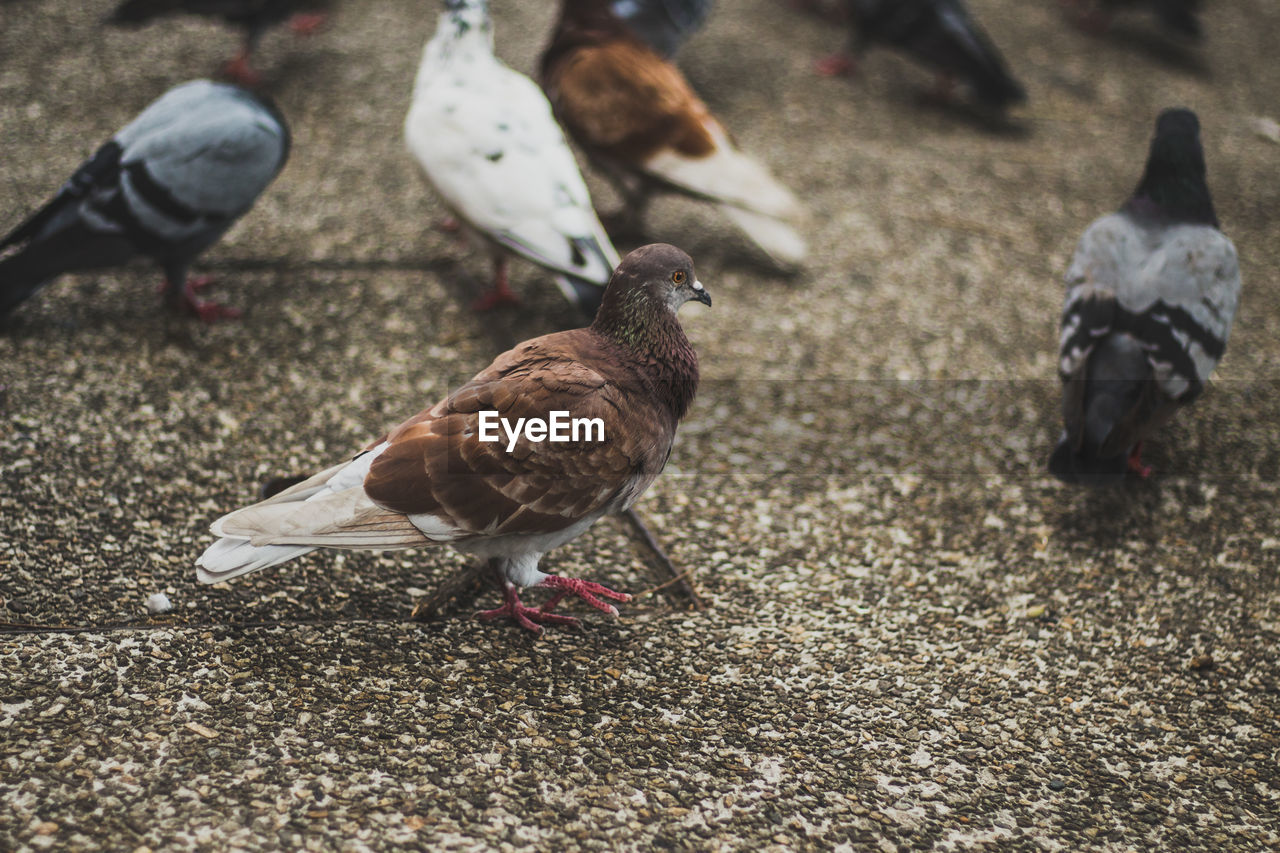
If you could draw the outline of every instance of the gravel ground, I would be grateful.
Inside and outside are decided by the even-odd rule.
[[[712,211],[670,198],[650,210],[650,235],[688,248],[716,306],[683,313],[707,378],[666,471],[640,509],[708,603],[696,612],[613,520],[548,558],[548,566],[642,594],[615,620],[584,613],[584,630],[549,630],[540,638],[468,617],[494,593],[462,598],[425,624],[408,620],[415,601],[468,567],[448,550],[314,556],[225,586],[198,586],[192,568],[212,517],[252,499],[263,479],[327,465],[471,375],[505,345],[575,321],[549,279],[522,263],[513,269],[528,310],[478,318],[464,306],[488,267],[430,227],[444,214],[402,148],[399,131],[421,45],[434,28],[435,4],[405,0],[345,0],[331,29],[308,40],[269,34],[261,64],[296,133],[293,161],[256,207],[197,267],[218,277],[217,296],[250,309],[244,320],[209,327],[157,311],[152,267],[66,277],[23,308],[0,338],[0,849],[755,849],[1264,850],[1280,845],[1280,558],[1276,267],[1280,148],[1258,119],[1278,118],[1280,7],[1270,0],[1213,3],[1202,50],[1169,48],[1137,17],[1100,39],[1067,28],[1055,2],[973,0],[1032,99],[1003,131],[919,102],[929,76],[883,52],[853,82],[816,79],[810,68],[841,36],[773,0],[727,0],[681,58],[689,76],[745,147],[767,160],[812,208],[812,261],[799,277],[781,278]],[[1200,112],[1218,212],[1239,249],[1246,292],[1227,355],[1211,390],[1148,448],[1158,475],[1107,494],[1068,490],[1042,470],[1057,429],[1056,329],[1061,273],[1084,225],[1123,200],[1139,175],[1155,112],[1178,102]],[[0,231],[30,212],[102,140],[170,85],[213,70],[234,48],[234,35],[208,22],[175,19],[136,33],[97,27],[108,2],[17,0],[0,7]],[[551,24],[552,5],[495,0],[499,54],[529,71]],[[175,609],[149,616],[145,599],[165,592]],[[616,198],[590,174],[602,209]]]

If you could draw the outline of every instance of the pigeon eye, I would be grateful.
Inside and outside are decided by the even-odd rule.
[[[686,273],[681,270],[677,270],[672,274],[671,279],[676,285],[682,285],[686,280]]]

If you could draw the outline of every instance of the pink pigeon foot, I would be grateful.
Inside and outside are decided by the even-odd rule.
[[[1142,442],[1138,442],[1134,447],[1129,456],[1128,461],[1128,470],[1141,479],[1146,479],[1150,477],[1153,472],[1153,467],[1143,464],[1141,458]]]
[[[505,259],[495,262],[495,277],[492,289],[472,303],[472,309],[477,312],[485,312],[503,305],[520,305],[521,301],[518,295],[513,292],[509,286]]]
[[[476,617],[486,621],[507,617],[512,619],[522,627],[535,633],[541,633],[542,629],[541,622],[563,625],[576,625],[580,623],[577,618],[548,612],[548,605],[552,607],[559,601],[561,596],[557,596],[540,608],[530,607],[521,603],[516,587],[512,584],[504,580],[504,591],[505,603],[498,608],[477,613]]]
[[[581,599],[593,607],[611,615],[618,615],[617,608],[596,596],[601,596],[621,602],[631,601],[631,594],[617,592],[597,583],[577,578],[567,578],[551,574],[537,585],[557,591],[542,607],[542,611],[549,611],[566,596],[573,595]]]
[[[321,30],[327,22],[329,17],[327,13],[300,13],[295,14],[289,18],[287,25],[291,31],[300,36],[308,36],[313,35]]]
[[[195,278],[188,279],[182,288],[180,307],[190,312],[206,323],[211,324],[223,319],[235,319],[242,316],[240,309],[221,305],[211,300],[203,300],[198,297],[197,292],[212,283],[213,279],[207,275]],[[173,285],[166,280],[159,288],[160,293],[167,293]]]
[[[223,66],[222,73],[233,82],[243,86],[251,88],[259,86],[263,80],[260,73],[253,69],[249,63],[249,52],[247,48],[243,50]]]
[[[836,53],[818,61],[815,65],[815,70],[818,75],[826,77],[851,77],[856,73],[857,63],[849,53]]]

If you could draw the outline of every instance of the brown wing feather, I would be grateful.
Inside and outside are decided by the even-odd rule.
[[[677,69],[641,44],[625,40],[580,48],[565,55],[547,71],[546,87],[558,117],[578,142],[585,147],[621,161],[640,166],[661,150],[670,149],[689,157],[703,157],[712,153],[716,146],[706,124],[716,121]]]
[[[390,446],[374,461],[363,488],[379,506],[410,515],[429,514],[471,535],[547,533],[604,508],[624,492],[631,498],[648,485],[664,464],[675,429],[674,419],[651,402],[634,375],[617,367],[593,369],[581,361],[582,348],[598,345],[585,329],[535,339],[501,356],[493,365],[441,403],[390,432]],[[480,412],[493,411],[513,424],[518,418],[549,418],[551,411],[567,411],[570,418],[599,418],[604,426],[604,441],[532,442],[522,435],[510,453],[506,432],[499,428],[499,442],[480,441]]]

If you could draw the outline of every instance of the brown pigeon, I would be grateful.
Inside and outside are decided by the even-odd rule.
[[[260,502],[217,519],[211,529],[218,539],[198,560],[198,579],[211,584],[288,561],[319,547],[384,550],[446,544],[487,559],[505,593],[503,606],[479,614],[484,618],[510,617],[525,628],[539,632],[539,623],[573,624],[577,620],[551,611],[566,595],[575,595],[601,611],[616,614],[616,608],[600,598],[625,601],[631,597],[590,581],[547,574],[538,569],[541,555],[576,538],[602,516],[627,510],[658,476],[670,454],[677,424],[692,402],[698,380],[698,359],[675,314],[688,299],[711,304],[687,254],[667,244],[653,244],[631,252],[614,271],[592,326],[531,339],[498,357],[490,366],[444,400],[399,425],[356,456]],[[554,593],[540,608],[521,604],[518,587],[543,586]]]
[[[626,199],[624,210],[637,221],[653,189],[673,190],[714,203],[778,264],[790,268],[801,264],[807,252],[805,242],[793,225],[804,216],[799,202],[759,161],[739,149],[676,67],[653,51],[610,9],[607,0],[564,0],[557,28],[541,62],[541,81],[558,118],[572,137],[615,182]]]

